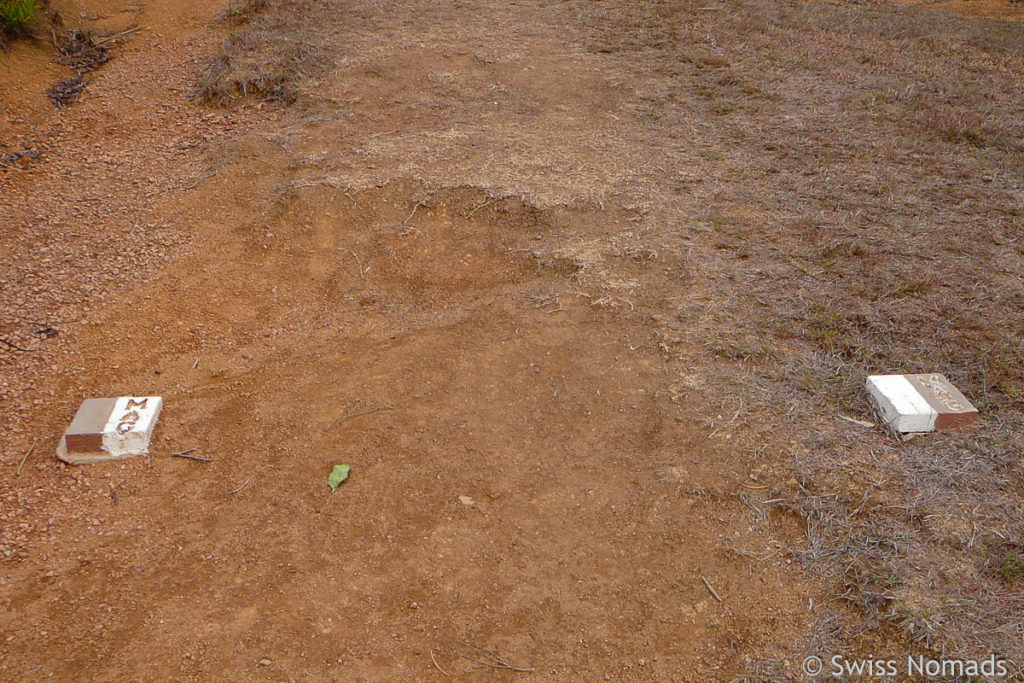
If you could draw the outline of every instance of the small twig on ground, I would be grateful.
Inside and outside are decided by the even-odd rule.
[[[237,488],[226,493],[226,495],[236,494],[242,490],[250,483],[250,479],[248,477],[243,484]]]
[[[147,229],[152,230],[162,229],[171,223],[183,213],[183,210],[179,210],[169,217],[162,221],[159,221],[146,226]]]
[[[140,27],[135,27],[94,42],[93,45],[98,46],[103,44],[107,42],[118,38],[124,36],[131,34],[138,31],[144,27],[138,26]]]
[[[350,252],[354,258],[357,264],[358,272],[360,279],[365,279],[365,274],[359,258],[357,254],[354,250],[350,250]]]
[[[33,333],[42,335],[48,339],[55,337],[59,334],[59,330],[49,324],[44,322],[40,323],[34,322],[29,323],[34,327]]]
[[[30,448],[25,454],[20,462],[16,471],[16,476],[20,476],[21,471],[23,466],[32,452],[34,451],[35,446],[35,442],[34,440]]]
[[[197,448],[192,448],[178,452],[172,452],[169,456],[205,462],[212,462],[212,459],[200,456],[190,455],[193,452],[197,450]]]
[[[28,352],[28,349],[23,348],[1,337],[0,338],[0,344],[2,344],[9,349],[11,349],[22,352]]]
[[[430,657],[432,662],[437,669],[443,674],[448,677],[452,676],[440,666],[435,658],[433,648],[430,651]]]
[[[533,672],[535,668],[523,668],[512,666],[494,651],[488,650],[472,643],[463,641],[462,644],[475,650],[485,655],[494,661],[490,662],[484,661],[467,655],[457,650],[458,656],[475,663],[497,669],[504,669],[519,672]]]
[[[479,211],[488,206],[496,202],[496,199],[491,199],[479,205],[475,208],[468,214],[464,216],[467,220],[473,216]]]
[[[875,427],[875,423],[867,421],[857,419],[853,418],[843,415],[838,415],[839,418],[851,423],[864,427],[869,428]]]
[[[498,664],[491,663],[471,657],[461,652],[457,652],[458,656],[469,661],[485,666],[497,669],[510,669],[516,671],[521,671],[520,669],[516,669]],[[531,669],[525,671],[533,671]]]
[[[723,600],[705,577],[701,576],[701,580],[712,595],[718,602],[723,602]]]
[[[203,182],[208,179],[214,174],[208,173],[204,174],[193,182],[193,183],[185,188],[185,190],[191,190],[199,186]]]
[[[767,516],[763,509],[757,507],[748,501],[746,497],[742,493],[738,493],[737,495],[745,505],[757,514],[759,519],[763,522],[767,520]]]
[[[423,201],[419,201],[414,207],[412,211],[408,217],[403,221],[402,226],[406,225],[413,217],[420,206],[427,206]]]
[[[192,366],[192,369],[196,369],[198,366],[199,362],[199,358],[197,358]]]
[[[329,431],[342,422],[355,417],[366,415],[385,410],[394,410],[394,408],[390,406],[380,406],[368,410],[351,413],[342,416],[332,421],[323,431]]]

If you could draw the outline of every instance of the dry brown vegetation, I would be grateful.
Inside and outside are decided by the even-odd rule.
[[[70,30],[64,35],[59,35],[55,28],[53,32],[54,43],[59,56],[57,61],[71,69],[73,73],[72,77],[58,82],[47,90],[47,95],[59,106],[66,106],[74,101],[86,86],[88,74],[96,70],[109,61],[111,57],[106,48],[89,31],[78,29]]]
[[[931,10],[874,3],[774,3],[723,4],[691,26],[689,13],[666,3],[638,6],[629,44],[614,41],[620,27],[594,31],[595,50],[648,50],[650,68],[673,74],[675,86],[650,110],[653,117],[672,115],[683,101],[707,128],[711,173],[690,183],[715,185],[715,200],[707,204],[698,223],[707,234],[701,265],[717,276],[707,286],[709,304],[680,312],[683,320],[704,330],[708,351],[719,359],[717,386],[705,392],[744,414],[768,446],[760,456],[769,461],[787,458],[798,487],[787,490],[788,507],[807,520],[807,547],[799,553],[840,599],[854,603],[869,624],[894,626],[939,652],[998,652],[1022,662],[1024,622],[1019,580],[1003,568],[1021,554],[1024,367],[1024,245],[1021,241],[1021,171],[1024,160],[1024,99],[1018,86],[1024,71],[1024,31],[1019,23],[967,19]],[[870,417],[861,386],[866,373],[935,371],[943,371],[975,398],[986,417],[983,427],[965,435],[941,434],[900,444],[835,420],[839,414]],[[861,617],[848,622],[825,615],[822,631],[837,648],[861,628]]]
[[[273,12],[263,13],[268,0],[247,0],[239,5],[230,5],[221,18],[231,24],[230,34],[219,52],[210,62],[195,91],[195,96],[207,104],[222,106],[248,96],[268,98],[288,103],[296,101],[300,81],[329,68],[330,58],[323,38],[311,27],[326,23],[328,16],[325,4],[309,0],[276,5]]]

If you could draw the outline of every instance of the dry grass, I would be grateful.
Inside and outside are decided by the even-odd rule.
[[[244,23],[250,21],[258,14],[266,9],[270,4],[269,0],[230,0],[227,7],[220,16],[220,19],[229,21],[238,24]]]
[[[193,95],[209,105],[226,106],[241,98],[256,97],[291,103],[298,98],[303,80],[330,67],[331,57],[322,36],[314,28],[318,23],[327,21],[326,3],[303,0],[295,2],[272,2],[268,0],[247,0],[237,6],[231,5],[224,14],[234,25],[219,52],[210,62]]]
[[[672,101],[696,104],[707,122],[705,195],[716,198],[703,213],[693,269],[715,274],[703,282],[709,305],[680,312],[681,323],[700,328],[716,382],[706,395],[727,405],[743,405],[748,426],[800,484],[786,491],[791,511],[806,520],[806,546],[798,551],[809,569],[833,587],[827,638],[814,647],[843,647],[866,628],[949,654],[995,653],[1024,662],[1024,613],[1017,566],[1024,530],[1024,332],[1024,272],[1019,175],[1024,159],[1024,97],[1017,86],[1024,78],[1024,25],[964,18],[925,9],[880,3],[733,3],[699,15],[685,12],[663,26],[633,29],[656,34],[646,47],[627,40],[611,47],[616,26],[600,23],[607,16],[581,8],[596,51],[637,50],[649,68],[670,76],[675,86],[659,105],[661,117],[671,115]],[[868,373],[943,371],[975,400],[985,415],[983,424],[968,434],[939,434],[903,443],[835,418],[839,414],[871,419],[861,382]],[[634,3],[635,17],[654,16],[665,7],[659,3]],[[755,672],[770,678],[771,666]]]

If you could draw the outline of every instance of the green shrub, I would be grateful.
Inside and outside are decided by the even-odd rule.
[[[0,33],[9,36],[16,36],[25,34],[29,31],[30,25],[38,15],[39,8],[36,0],[0,0]]]
[[[1003,558],[1000,564],[998,571],[1004,580],[1010,580],[1020,575],[1024,570],[1024,560],[1019,556],[1012,552],[1008,552]]]

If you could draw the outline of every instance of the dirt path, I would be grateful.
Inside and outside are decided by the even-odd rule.
[[[769,530],[736,495],[750,482],[741,444],[713,439],[703,407],[678,402],[678,360],[659,351],[658,324],[678,296],[683,250],[656,221],[659,193],[650,173],[662,151],[640,148],[627,73],[610,74],[572,40],[570,19],[502,3],[477,3],[453,14],[426,3],[390,8],[350,3],[314,39],[341,66],[308,86],[302,106],[285,111],[207,113],[184,100],[185,90],[212,38],[201,20],[160,35],[161,4],[152,2],[140,16],[158,39],[136,42],[101,73],[58,129],[54,158],[26,177],[9,179],[5,203],[5,260],[26,277],[67,262],[66,277],[29,290],[18,275],[4,278],[32,296],[5,302],[11,320],[55,320],[56,338],[15,329],[32,353],[7,357],[4,463],[16,464],[33,442],[37,447],[21,475],[4,483],[10,522],[3,585],[3,677],[343,679],[494,677],[468,642],[500,653],[536,678],[724,679],[743,669],[743,656],[785,656],[802,629],[804,596],[797,573],[778,556],[756,571],[729,550],[772,548]],[[153,456],[119,465],[68,469],[50,459],[57,434],[80,398],[130,392],[163,395],[168,403]],[[325,477],[335,462],[352,463],[351,480],[331,495]],[[198,448],[210,465],[167,457],[183,448]]]

